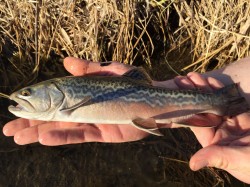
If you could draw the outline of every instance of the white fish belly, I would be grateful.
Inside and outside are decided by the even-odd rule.
[[[56,121],[66,121],[86,123],[93,123],[114,124],[129,124],[135,119],[140,118],[145,119],[149,118],[154,115],[154,111],[155,109],[145,104],[141,103],[134,103],[116,102],[112,102],[108,101],[110,102],[103,102],[80,107],[72,111],[66,111],[62,112],[58,111],[53,120]]]
[[[195,106],[196,108],[195,110],[193,105],[188,105],[184,107],[170,106],[156,107],[152,107],[145,103],[141,102],[132,102],[128,103],[128,102],[109,101],[107,102],[103,102],[89,105],[80,107],[72,111],[58,112],[53,120],[56,121],[65,121],[87,123],[91,123],[114,124],[131,124],[132,120],[140,118],[141,119],[146,119],[153,118],[158,123],[166,123],[177,122],[190,117],[197,113],[199,113],[205,110],[202,106]]]

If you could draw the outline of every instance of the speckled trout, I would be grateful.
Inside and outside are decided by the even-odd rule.
[[[9,106],[9,111],[19,117],[31,119],[50,121],[60,121],[105,124],[130,124],[140,129],[156,135],[161,135],[158,129],[158,124],[173,123],[180,123],[188,126],[193,124],[185,124],[185,120],[199,113],[211,113],[222,116],[234,116],[247,110],[248,106],[246,100],[240,96],[237,88],[237,84],[230,85],[219,90],[213,93],[204,93],[200,91],[184,90],[170,90],[165,88],[152,86],[152,81],[147,73],[141,68],[135,68],[120,76],[75,76],[51,79],[22,89],[11,94],[10,98],[19,104],[16,106]]]

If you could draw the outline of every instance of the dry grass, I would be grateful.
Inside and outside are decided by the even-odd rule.
[[[0,48],[3,56],[7,56],[12,65],[19,75],[26,77],[25,71],[30,75],[30,72],[35,73],[39,70],[41,58],[44,60],[54,56],[54,54],[58,55],[62,57],[71,56],[88,59],[96,61],[113,60],[131,64],[139,57],[148,65],[152,65],[152,55],[155,53],[161,53],[168,54],[172,51],[179,53],[176,49],[182,50],[188,43],[192,46],[190,52],[192,60],[183,70],[206,71],[211,61],[217,62],[216,67],[220,67],[226,63],[249,55],[250,35],[249,37],[250,19],[250,10],[248,0],[226,1],[207,1],[203,0],[190,2],[186,1],[163,0],[159,1],[153,0],[142,1],[136,0],[127,0],[115,1],[117,0],[77,1],[70,0],[50,2],[52,1],[3,0],[0,4],[1,23],[0,28],[1,33],[0,40]],[[164,50],[160,50],[154,46],[158,45],[157,38],[163,43]],[[175,22],[179,25],[174,27],[169,22]],[[38,10],[36,13],[36,5],[38,5]],[[36,59],[36,51],[38,54],[38,59]],[[36,17],[38,22],[35,24]],[[13,54],[15,57],[13,61]]]
[[[170,70],[179,73],[183,70],[188,71],[194,70],[204,72],[209,69],[218,68],[230,62],[250,55],[250,9],[249,0],[233,0],[209,1],[201,0],[197,1],[191,0],[87,0],[60,0],[56,1],[44,0],[1,0],[0,5],[0,56],[1,92],[6,93],[35,80],[38,76],[44,79],[53,76],[63,70],[60,59],[68,56],[72,56],[97,61],[113,60],[129,64],[145,64],[150,67],[155,66],[161,72],[166,72],[166,68],[161,68],[161,64],[167,64]],[[215,173],[211,172],[217,178],[217,182],[221,184],[221,180]]]
[[[234,60],[242,58],[250,55],[250,6],[248,0],[226,1],[208,1],[203,0],[199,1],[192,1],[196,3],[192,4],[189,4],[185,1],[179,4],[173,4],[180,17],[180,28],[173,34],[182,36],[180,43],[190,37],[193,48],[192,49],[193,61],[187,67],[183,68],[185,70],[191,68],[196,71],[205,72],[211,61],[216,59],[217,63],[216,69]],[[183,37],[183,32],[188,36]]]
[[[0,46],[2,61],[8,61],[11,63],[3,65],[2,70],[7,69],[8,75],[12,74],[15,80],[6,81],[6,86],[14,82],[19,82],[27,77],[32,80],[37,77],[37,73],[47,60],[58,56],[62,58],[66,56],[71,56],[88,59],[95,61],[113,60],[131,64],[133,63],[137,56],[142,56],[145,62],[151,64],[150,58],[154,49],[154,45],[150,35],[147,30],[150,22],[152,27],[155,27],[161,19],[165,19],[164,12],[169,10],[162,6],[151,7],[149,3],[144,3],[139,1],[127,0],[118,1],[114,0],[82,1],[75,1],[71,0],[65,1],[49,1],[5,0],[0,2],[0,34]],[[163,30],[163,25],[156,30]],[[153,9],[155,13],[149,13]],[[35,9],[38,4],[38,10]],[[5,79],[8,80],[7,75]]]

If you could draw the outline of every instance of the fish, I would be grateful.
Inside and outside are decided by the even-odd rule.
[[[185,122],[188,119],[197,114],[210,113],[221,116],[234,116],[249,110],[248,102],[241,96],[238,89],[238,84],[229,85],[218,90],[212,93],[206,93],[199,90],[177,90],[158,87],[152,85],[152,80],[143,68],[138,67],[132,69],[120,76],[95,76],[91,75],[79,76],[69,76],[47,80],[21,89],[11,94],[10,99],[16,102],[17,106],[9,105],[8,110],[15,115],[22,118],[49,121],[59,121],[84,123],[105,124],[117,124],[132,125],[139,129],[155,135],[162,136],[162,134],[159,130],[159,124],[170,124],[175,123],[190,127],[193,125]],[[207,127],[206,125],[201,127]]]

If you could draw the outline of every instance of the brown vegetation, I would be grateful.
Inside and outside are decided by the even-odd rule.
[[[205,71],[212,68],[218,68],[225,64],[249,55],[250,38],[249,34],[250,22],[250,8],[248,0],[226,1],[208,1],[202,0],[198,1],[150,0],[143,1],[135,0],[119,0],[75,1],[71,0],[51,1],[5,0],[0,2],[0,40],[1,60],[5,63],[0,65],[2,72],[7,67],[16,72],[15,76],[20,78],[37,72],[48,59],[54,59],[57,55],[61,57],[72,56],[98,61],[113,60],[131,64],[140,61],[140,64],[145,63],[150,66],[157,61],[168,63],[178,72],[185,70]],[[181,56],[183,53],[191,58],[180,60],[175,56]]]
[[[204,0],[123,0],[60,0],[56,1],[44,0],[1,0],[0,5],[0,52],[1,92],[6,93],[40,79],[45,79],[64,74],[61,59],[67,56],[72,56],[97,61],[113,60],[129,64],[140,65],[146,64],[157,78],[165,78],[166,70],[174,74],[189,71],[195,71],[204,72],[211,69],[218,68],[233,61],[250,55],[250,9],[249,0],[208,1]],[[206,174],[197,174],[196,176],[210,177],[209,184],[223,186],[223,180],[229,180],[226,174],[208,168]],[[207,183],[201,178],[197,187]],[[183,168],[180,162],[179,166],[180,172]],[[177,181],[173,174],[172,179]],[[176,166],[172,163],[171,167]]]

